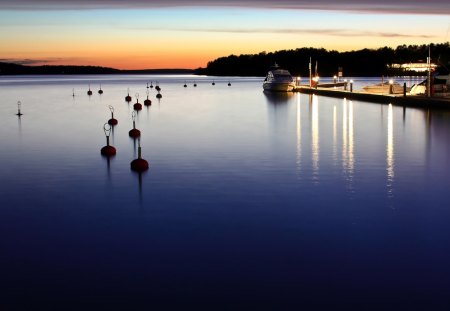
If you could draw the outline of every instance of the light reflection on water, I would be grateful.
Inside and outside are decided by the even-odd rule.
[[[74,301],[80,291],[99,297],[120,297],[127,306],[143,303],[152,306],[178,300],[192,306],[200,300],[211,307],[227,298],[235,306],[257,307],[261,297],[267,297],[266,306],[279,306],[279,301],[298,306],[301,293],[306,304],[317,304],[325,291],[335,303],[366,305],[367,301],[379,301],[381,310],[391,300],[394,291],[400,305],[416,306],[425,301],[442,308],[450,283],[448,263],[450,259],[449,199],[450,169],[450,115],[448,111],[431,111],[309,95],[263,93],[260,78],[213,77],[217,85],[211,86],[211,77],[175,76],[79,76],[58,78],[0,78],[0,184],[0,219],[2,255],[0,265],[8,268],[1,278],[11,286],[2,290],[11,298],[4,303],[51,301],[55,293],[64,301]],[[160,81],[163,97],[159,102],[150,90],[151,107],[145,107],[136,115],[136,127],[141,131],[142,157],[150,162],[150,171],[140,175],[130,171],[130,162],[137,157],[137,142],[127,136],[132,124],[133,103],[124,102],[126,92],[146,94],[146,81]],[[111,142],[118,150],[116,157],[108,159],[100,156],[100,148],[106,144],[102,126],[111,116],[109,105],[114,106],[114,117],[120,121],[111,134]],[[18,99],[22,101],[23,117],[16,117]],[[183,88],[184,81],[192,82],[194,78],[199,86]],[[94,92],[90,98],[86,94],[88,82]],[[421,292],[421,301],[407,293]],[[105,94],[95,93],[100,82]]]

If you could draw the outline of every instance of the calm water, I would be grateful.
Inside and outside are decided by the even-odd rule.
[[[188,76],[52,76],[46,77],[0,77],[0,284],[0,310],[36,310],[41,306],[62,310],[85,310],[106,308],[155,310],[164,309],[295,310],[307,306],[307,310],[349,308],[384,310],[450,310],[450,111],[432,111],[298,94],[266,94],[262,92],[261,78],[213,78]],[[130,162],[137,157],[137,142],[128,137],[135,94],[139,92],[141,104],[146,97],[146,82],[159,81],[163,97],[159,102],[153,89],[149,89],[152,106],[139,112],[135,127],[141,130],[142,157],[150,162],[150,169],[142,175],[130,171]],[[111,134],[111,144],[117,148],[117,155],[109,161],[99,154],[106,141],[103,125],[111,116],[109,105],[114,106],[114,116],[119,122]],[[355,79],[356,88],[379,79]],[[125,103],[128,87],[134,99],[130,104]],[[16,116],[18,99],[21,103],[22,118]],[[89,83],[94,94],[90,97],[86,95]],[[96,94],[101,83],[104,95]]]

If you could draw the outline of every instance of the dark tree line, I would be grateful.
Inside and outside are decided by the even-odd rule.
[[[264,76],[267,72],[268,68],[276,62],[281,67],[287,69],[295,76],[309,76],[308,64],[311,56],[313,72],[318,61],[318,71],[321,76],[332,76],[337,74],[338,68],[342,66],[344,76],[371,76],[416,74],[418,73],[404,72],[389,68],[389,64],[398,63],[421,62],[426,63],[429,47],[431,51],[432,62],[437,63],[439,72],[447,72],[450,65],[450,44],[448,42],[440,44],[420,45],[401,45],[394,49],[387,47],[376,49],[365,49],[347,52],[329,51],[324,49],[308,48],[300,48],[293,50],[283,50],[275,52],[262,52],[258,54],[232,55],[208,62],[207,67],[197,69],[196,73],[200,74],[226,76]]]

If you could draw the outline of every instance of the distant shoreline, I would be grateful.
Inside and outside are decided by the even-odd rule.
[[[129,70],[122,70],[108,67],[88,66],[75,66],[55,65],[33,66],[29,66],[12,63],[8,63],[0,62],[0,76],[21,75],[77,75],[82,74],[84,75],[113,74],[195,74],[195,70],[191,69],[151,69]]]

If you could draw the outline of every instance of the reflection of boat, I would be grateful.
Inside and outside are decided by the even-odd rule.
[[[270,68],[263,83],[263,87],[265,91],[279,91],[284,92],[291,91],[295,88],[295,83],[293,78],[288,70],[282,69],[276,64]]]
[[[292,92],[274,92],[264,91],[264,94],[268,102],[272,104],[284,104],[288,102],[292,97],[293,99],[294,93]]]
[[[387,83],[381,83],[373,85],[370,85],[363,87],[363,90],[368,93],[383,94],[402,94],[404,90],[403,91],[403,86],[395,82],[391,84]],[[406,91],[409,91],[408,87]],[[392,86],[392,90],[391,92],[391,88]]]

